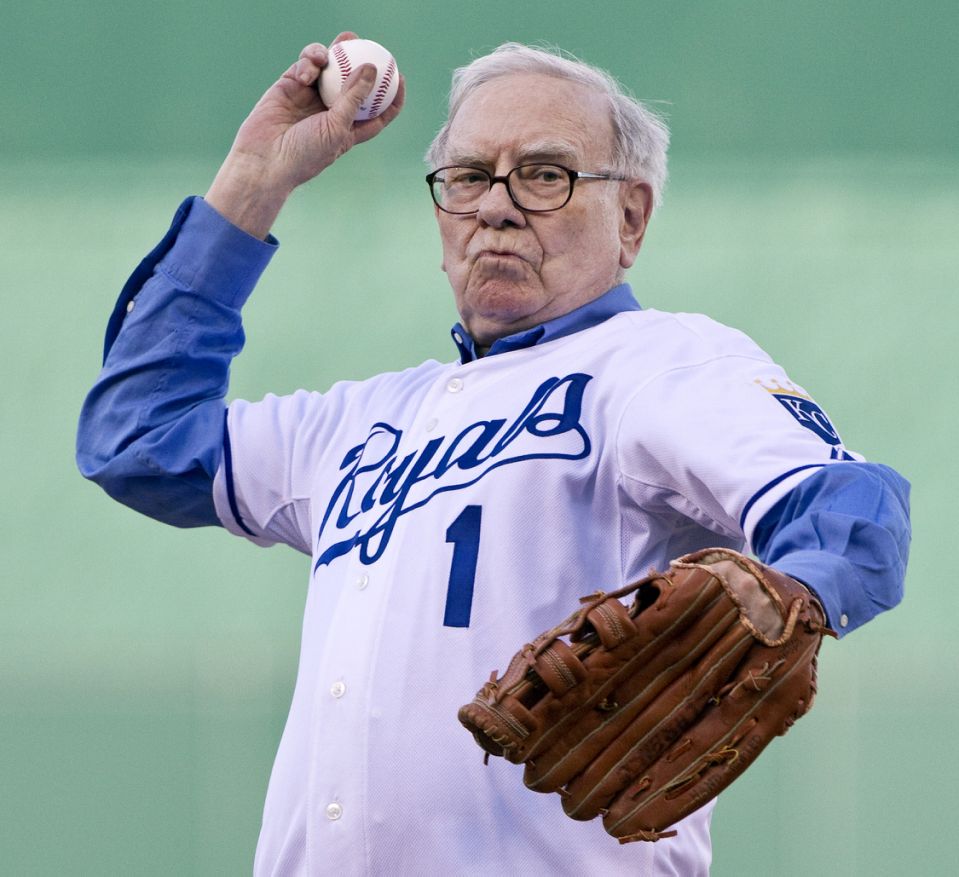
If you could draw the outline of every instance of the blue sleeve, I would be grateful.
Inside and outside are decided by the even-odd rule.
[[[77,463],[83,475],[100,485],[111,497],[153,518],[181,527],[219,524],[213,501],[213,480],[222,457],[229,365],[245,341],[239,312],[276,249],[276,239],[257,240],[229,223],[200,198],[188,198],[180,207],[166,236],[135,270],[122,291],[107,328],[102,369],[82,408],[77,439]]]
[[[764,516],[753,533],[752,546],[759,560],[803,582],[816,593],[824,607],[830,625],[842,636],[901,601],[910,540],[909,483],[891,468],[874,463],[834,463],[820,469],[779,500]]]

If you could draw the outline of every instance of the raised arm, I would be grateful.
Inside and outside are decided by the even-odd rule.
[[[181,527],[219,524],[212,498],[212,484],[223,453],[229,364],[244,342],[239,312],[277,246],[268,231],[292,189],[316,176],[350,148],[375,136],[399,113],[403,98],[403,82],[392,106],[376,119],[354,123],[355,110],[370,91],[372,67],[359,67],[330,109],[321,103],[314,83],[326,61],[326,47],[312,43],[259,101],[243,124],[205,200],[194,197],[183,203],[164,239],[141,263],[125,285],[108,326],[102,370],[82,409],[77,440],[77,461],[81,472],[118,500],[150,516]]]

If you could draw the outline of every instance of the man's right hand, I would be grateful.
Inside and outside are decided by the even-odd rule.
[[[404,100],[405,84],[401,75],[397,95],[391,106],[375,119],[354,122],[356,111],[372,89],[376,77],[373,65],[363,65],[351,74],[344,88],[328,109],[320,99],[316,85],[321,70],[328,62],[328,50],[323,44],[313,43],[303,49],[298,59],[263,96],[240,127],[232,147],[206,196],[207,202],[230,221],[256,237],[265,237],[288,196],[296,187],[313,178],[355,145],[375,137],[399,114]],[[353,32],[338,34],[334,42],[357,38]]]

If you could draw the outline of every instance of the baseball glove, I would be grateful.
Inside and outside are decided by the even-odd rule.
[[[816,688],[816,658],[826,627],[820,605],[802,584],[732,550],[710,548],[672,561],[669,572],[653,574],[616,592],[589,595],[569,618],[519,650],[501,677],[495,671],[473,700],[459,710],[459,719],[486,752],[525,765],[524,783],[533,791],[560,793],[564,810],[573,819],[588,820],[602,814],[605,829],[622,843],[638,840],[654,841],[678,833],[667,828],[708,802],[742,774],[774,736],[782,734],[811,707]],[[619,599],[632,595],[629,607]]]

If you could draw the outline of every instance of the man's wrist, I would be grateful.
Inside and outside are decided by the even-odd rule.
[[[205,197],[205,201],[227,220],[249,234],[260,239],[265,239],[291,191],[291,187],[273,181],[260,161],[245,155],[231,153],[225,160]]]

